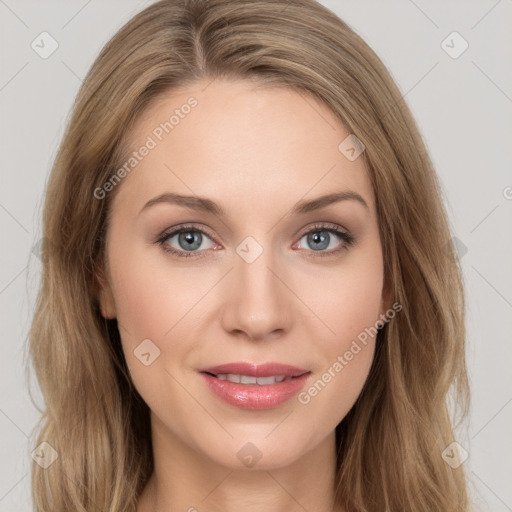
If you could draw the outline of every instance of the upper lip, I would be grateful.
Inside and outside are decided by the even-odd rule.
[[[262,364],[258,364],[246,362],[234,362],[200,369],[199,371],[204,373],[219,374],[230,374],[260,377],[278,376],[293,377],[297,377],[309,372],[310,371],[289,365],[274,362],[270,362]]]

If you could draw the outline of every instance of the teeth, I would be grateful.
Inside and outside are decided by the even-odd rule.
[[[268,385],[277,383],[281,382],[285,380],[291,380],[291,377],[279,376],[258,377],[252,376],[241,375],[231,374],[219,374],[215,376],[221,380],[227,380],[236,383],[249,384]]]
[[[285,378],[281,376],[274,377],[276,376],[269,376],[267,377],[261,377],[257,378],[257,383],[260,385],[264,385],[273,384],[277,382],[281,382]]]

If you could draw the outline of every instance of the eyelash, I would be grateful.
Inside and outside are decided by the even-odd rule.
[[[314,225],[311,229],[301,234],[299,240],[308,234],[322,231],[332,233],[342,239],[343,242],[340,248],[328,251],[320,251],[318,252],[310,250],[315,256],[322,257],[329,257],[337,254],[353,246],[356,241],[356,237],[341,229],[337,226],[332,224],[319,223]],[[184,232],[199,232],[213,240],[213,238],[208,232],[193,225],[184,225],[170,231],[165,232],[155,241],[161,246],[164,251],[182,258],[199,257],[203,257],[207,250],[197,251],[181,251],[173,248],[166,244],[167,240],[177,234]]]

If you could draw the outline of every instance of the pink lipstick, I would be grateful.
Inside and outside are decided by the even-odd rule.
[[[307,370],[288,365],[277,363],[254,364],[243,362],[238,362],[200,369],[199,371],[209,388],[218,396],[229,404],[246,409],[259,410],[276,408],[288,400],[303,388],[311,372]]]

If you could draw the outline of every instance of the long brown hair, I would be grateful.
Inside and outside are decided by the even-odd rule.
[[[106,44],[82,84],[48,182],[43,216],[42,277],[29,341],[29,352],[45,401],[34,447],[46,441],[59,457],[48,467],[32,463],[32,491],[35,511],[132,511],[153,469],[149,409],[132,384],[123,355],[116,321],[102,319],[98,304],[97,274],[104,264],[105,235],[113,192],[99,200],[93,193],[115,174],[121,162],[124,142],[135,119],[160,94],[204,78],[254,79],[270,86],[289,87],[320,99],[365,146],[364,159],[375,191],[386,281],[403,310],[379,332],[374,361],[367,381],[354,407],[335,430],[338,447],[337,502],[351,511],[463,512],[469,509],[463,465],[454,469],[444,462],[441,453],[454,439],[454,422],[447,405],[448,392],[453,390],[462,420],[467,412],[469,394],[465,362],[464,294],[461,271],[452,243],[441,191],[433,166],[412,115],[386,68],[373,51],[346,23],[314,0],[161,0],[137,14]]]

